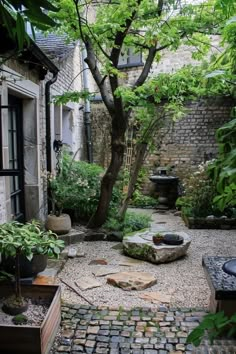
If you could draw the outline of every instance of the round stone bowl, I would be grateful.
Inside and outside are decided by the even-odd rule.
[[[185,255],[191,243],[191,239],[189,235],[183,232],[171,232],[174,234],[181,236],[183,239],[183,243],[179,245],[169,245],[162,243],[159,245],[155,245],[153,241],[153,236],[158,232],[148,231],[144,231],[131,234],[124,237],[123,242],[123,248],[125,254],[134,258],[145,260],[156,264],[170,262],[175,260]],[[169,232],[160,231],[162,235],[168,234]]]

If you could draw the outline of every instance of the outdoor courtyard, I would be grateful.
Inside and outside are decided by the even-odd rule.
[[[216,341],[212,347],[206,340],[197,350],[192,344],[186,344],[186,338],[190,331],[198,325],[202,318],[208,311],[210,291],[202,265],[202,256],[219,256],[230,257],[235,255],[235,230],[188,230],[181,218],[169,212],[163,213],[153,210],[141,211],[152,214],[152,230],[184,231],[190,235],[192,240],[186,256],[170,263],[154,264],[128,257],[121,251],[121,243],[102,241],[80,242],[70,246],[77,250],[77,257],[68,259],[63,269],[59,272],[57,280],[62,288],[63,313],[62,328],[53,353],[135,353],[139,354],[194,353],[235,353],[236,344],[233,340]],[[146,272],[152,274],[157,280],[157,284],[147,289],[139,291],[133,290],[126,291],[108,284],[106,272]],[[78,291],[81,297],[59,280],[64,280]],[[88,289],[84,290],[78,285],[84,286],[87,280]]]

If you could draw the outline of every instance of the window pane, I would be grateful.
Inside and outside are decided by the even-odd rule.
[[[15,211],[16,215],[20,213],[20,196],[18,195],[15,196],[16,200],[16,210]]]

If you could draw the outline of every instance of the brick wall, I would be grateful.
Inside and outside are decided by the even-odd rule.
[[[189,171],[194,168],[203,161],[215,157],[218,149],[215,138],[216,129],[223,125],[226,122],[230,120],[230,112],[234,104],[231,98],[216,98],[187,104],[188,112],[184,118],[174,124],[170,121],[160,132],[156,132],[155,145],[156,147],[153,153],[146,158],[145,165],[149,170],[151,174],[155,173],[155,169],[160,166],[174,166],[174,173],[181,178]],[[93,133],[94,155],[95,161],[103,166],[107,166],[109,161],[110,137],[110,118],[102,103],[93,103],[92,108],[92,125]],[[147,183],[147,191],[151,185],[151,183]]]
[[[181,178],[186,174],[186,172],[193,169],[203,161],[216,157],[218,148],[215,138],[215,133],[217,129],[225,123],[230,120],[230,113],[234,103],[232,99],[228,98],[220,98],[216,99],[203,100],[196,102],[187,104],[188,112],[184,118],[172,125],[170,124],[166,127],[162,129],[156,140],[155,144],[157,148],[153,154],[149,155],[144,164],[149,167],[151,173],[155,172],[156,167],[163,166],[174,166],[174,173]]]

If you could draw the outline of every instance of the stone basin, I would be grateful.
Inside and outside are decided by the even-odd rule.
[[[154,175],[149,177],[150,181],[155,182],[153,183],[166,184],[178,181],[178,177],[165,175]]]
[[[163,244],[155,245],[152,239],[158,232],[147,230],[128,235],[124,237],[123,241],[123,245],[124,253],[134,258],[145,260],[156,264],[174,261],[175,260],[185,255],[191,243],[191,239],[189,235],[183,232],[172,232],[172,233],[183,237],[183,243],[180,245],[169,245]],[[170,233],[169,231],[161,231],[160,233],[163,235]]]

